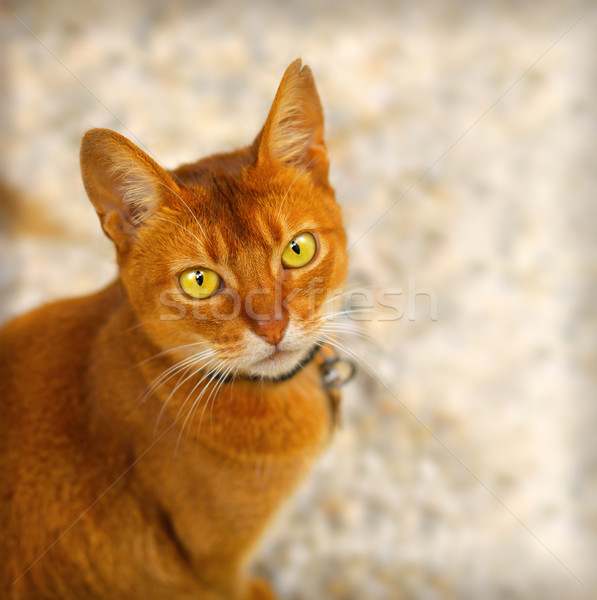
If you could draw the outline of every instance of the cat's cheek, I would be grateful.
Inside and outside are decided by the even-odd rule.
[[[191,311],[192,307],[188,301],[184,293],[175,288],[169,288],[161,291],[159,295],[159,302],[157,309],[160,321],[179,321],[185,319]]]
[[[213,298],[209,300],[209,304],[205,308],[205,312],[212,323],[227,323],[236,320],[242,312],[242,301],[240,295],[233,288],[224,288]]]
[[[314,266],[312,271],[304,273],[297,273],[296,281],[288,282],[284,297],[284,306],[293,319],[299,323],[311,321],[319,310],[320,306],[330,294],[330,268],[324,263]]]

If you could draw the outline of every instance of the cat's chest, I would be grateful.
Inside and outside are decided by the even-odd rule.
[[[173,431],[164,440],[153,458],[149,458],[146,483],[152,487],[158,500],[170,513],[181,541],[199,561],[206,556],[228,551],[230,539],[222,534],[223,530],[234,532],[234,552],[250,546],[283,500],[290,494],[331,439],[333,429],[328,396],[320,387],[309,388],[308,378],[295,389],[293,385],[285,390],[290,396],[273,398],[265,391],[258,401],[252,397],[250,387],[240,386],[216,401],[212,415],[205,414],[200,428],[196,421],[189,432]]]
[[[332,428],[332,413],[330,399],[321,385],[318,369],[313,365],[291,380],[281,383],[268,383],[245,381],[229,384],[227,388],[222,390],[207,413],[203,415],[203,422],[194,433],[198,444],[230,457],[255,457],[255,460],[267,462],[268,458],[288,459],[317,449],[329,439]]]
[[[173,391],[166,386],[147,403],[146,410],[135,411],[140,429],[145,429],[144,424],[151,423],[152,435],[164,432],[174,445],[174,453],[188,452],[192,456],[196,450],[209,451],[225,460],[244,459],[248,457],[289,457],[318,448],[328,440],[333,428],[333,404],[322,384],[318,366],[312,362],[292,379],[281,382],[256,381],[240,378],[233,381],[216,383],[216,391],[212,393],[213,381],[201,382],[202,377],[198,374],[199,383],[191,379],[183,386]]]

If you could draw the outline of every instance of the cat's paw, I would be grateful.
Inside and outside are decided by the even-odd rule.
[[[277,600],[277,597],[273,591],[269,583],[263,579],[254,576],[249,582],[248,589],[247,600]]]

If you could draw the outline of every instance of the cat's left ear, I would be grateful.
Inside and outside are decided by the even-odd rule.
[[[115,132],[105,129],[94,129],[87,132],[83,138],[80,153],[80,158],[82,177],[87,193],[97,212],[104,232],[113,240],[119,251],[126,251],[134,241],[138,229],[157,209],[160,199],[168,189],[178,193],[179,188],[170,175],[146,154],[126,138]]]
[[[270,162],[278,166],[294,167],[300,170],[310,171],[314,177],[322,179],[326,184],[329,167],[326,149],[323,137],[324,131],[323,111],[311,70],[308,66],[302,66],[301,60],[297,59],[287,69],[280,84],[264,127],[256,141],[258,148],[258,164]]]

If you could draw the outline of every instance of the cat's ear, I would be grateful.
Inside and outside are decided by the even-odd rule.
[[[114,242],[119,250],[126,250],[134,240],[138,227],[155,212],[166,187],[177,192],[178,187],[170,175],[146,154],[124,137],[110,130],[104,129],[94,129],[87,132],[83,138],[80,153],[80,158],[82,177],[86,191],[98,214],[104,231]]]
[[[258,145],[258,163],[270,162],[282,166],[288,166],[311,171],[326,180],[329,166],[324,139],[324,121],[322,108],[311,70],[308,66],[302,66],[301,60],[297,59],[287,69],[280,84],[264,127],[256,141]]]

